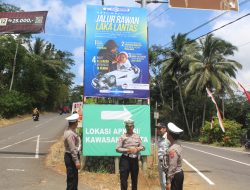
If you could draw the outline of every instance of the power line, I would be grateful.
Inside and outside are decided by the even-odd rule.
[[[236,19],[235,20],[223,25],[223,26],[217,28],[209,32],[207,32],[207,33],[200,36],[185,43],[186,44],[192,43],[193,42],[200,38],[201,38],[207,35],[223,28],[236,22],[250,15],[250,13],[248,13]],[[247,42],[247,43],[240,45],[243,46],[249,44],[250,42]],[[164,47],[171,43],[172,42],[169,42],[165,45],[161,47]],[[172,47],[171,49],[173,49]]]
[[[148,17],[160,7],[164,4],[160,4],[159,6],[150,12],[147,16]]]
[[[227,13],[229,12],[227,11],[225,12],[224,12],[215,17],[204,23],[198,26],[186,33],[184,34],[188,34],[187,35],[195,31],[204,26],[217,19]],[[238,5],[242,5],[250,1],[250,0],[246,0],[242,2]]]
[[[166,12],[171,8],[167,8],[166,10],[162,12],[158,15],[154,17],[154,18],[147,22],[150,23],[151,22]]]
[[[188,43],[190,43],[197,40],[198,39],[207,35],[223,28],[229,25],[233,24],[233,23],[238,21],[245,17],[249,16],[250,14],[249,12],[248,14],[244,15],[241,17],[237,18],[237,19],[226,24],[213,30],[202,35],[192,40],[190,40],[190,42]],[[172,42],[168,42],[168,43],[162,46],[162,47],[166,47],[167,45],[171,43]],[[245,43],[244,45],[246,45]]]
[[[239,45],[238,46],[238,47],[242,47],[247,45],[250,44],[250,41]]]
[[[238,21],[244,18],[245,17],[249,16],[250,14],[249,12],[248,14],[246,14],[236,19],[235,20],[223,25],[223,26],[217,28],[209,32],[207,32],[207,33],[200,36],[190,41],[196,41],[196,40],[209,34],[221,29]]]
[[[225,14],[229,12],[223,12],[223,13],[217,16],[202,24],[198,26],[186,33],[184,34],[188,34],[187,35],[195,31],[196,30],[197,30],[202,27],[206,25],[220,17]]]
[[[217,15],[217,16],[202,24],[198,26],[186,33],[184,34],[188,34],[187,35],[193,32],[206,25],[222,16],[227,13],[229,12],[227,11],[225,12],[221,13],[223,14]],[[238,5],[242,5],[250,1],[250,0],[246,0],[242,2]],[[164,47],[168,46],[171,42],[166,43],[168,44],[163,45],[163,47]]]

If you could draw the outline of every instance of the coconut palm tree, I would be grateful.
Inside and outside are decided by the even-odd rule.
[[[207,38],[199,40],[200,48],[199,52],[189,65],[189,71],[187,75],[189,76],[189,80],[187,80],[185,91],[186,94],[193,90],[199,93],[206,94],[205,89],[206,87],[214,89],[218,92],[227,92],[231,95],[233,94],[232,87],[236,87],[238,85],[231,79],[236,77],[237,70],[242,68],[242,65],[236,61],[228,58],[232,56],[237,49],[237,48],[230,43],[224,40],[217,38],[211,34],[205,37]],[[205,119],[205,113],[206,105],[204,102],[203,116],[202,127]]]
[[[192,136],[187,118],[183,99],[182,89],[182,85],[181,81],[183,80],[185,75],[188,71],[188,64],[193,58],[193,53],[196,52],[196,44],[195,42],[191,42],[186,36],[186,34],[179,34],[177,35],[173,35],[171,38],[171,47],[167,49],[166,53],[167,57],[167,59],[162,62],[163,66],[163,72],[168,73],[172,76],[172,78],[176,83],[178,87],[180,98],[181,103],[186,125],[190,138],[192,138]]]

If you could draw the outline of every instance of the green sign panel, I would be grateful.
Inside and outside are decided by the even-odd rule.
[[[120,136],[126,132],[124,125],[124,120],[131,118],[130,119],[134,120],[135,124],[134,132],[140,135],[142,142],[146,149],[140,153],[143,155],[150,155],[150,146],[151,142],[150,127],[150,106],[146,105],[101,105],[85,104],[83,107],[83,145],[83,156],[119,156],[120,154],[115,151]]]

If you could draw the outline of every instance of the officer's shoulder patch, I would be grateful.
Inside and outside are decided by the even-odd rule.
[[[171,150],[169,153],[169,156],[171,159],[174,158],[175,154],[176,154],[175,150]]]

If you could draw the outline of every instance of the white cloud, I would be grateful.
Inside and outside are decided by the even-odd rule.
[[[79,74],[83,80],[84,70],[84,64],[80,64],[79,69]]]
[[[244,85],[248,86],[250,83],[249,79],[250,73],[249,55],[250,41],[250,37],[249,33],[250,29],[250,21],[249,16],[242,19],[215,32],[214,31],[215,36],[219,37],[229,42],[238,47],[238,52],[236,52],[234,57],[232,58],[242,64],[243,68],[237,73],[237,80],[243,84]],[[242,12],[237,14],[231,13],[232,14],[227,14],[220,19],[216,21],[213,27],[213,29],[217,28],[238,18],[248,13],[249,12],[243,11]],[[250,86],[247,88],[250,89]]]
[[[85,47],[81,46],[76,48],[73,50],[73,53],[74,57],[81,58],[83,58],[84,54],[84,48]]]
[[[85,29],[86,17],[86,8],[85,3],[82,2],[81,4],[78,4],[74,6],[69,8],[69,18],[67,24],[66,22],[66,27],[68,31],[69,31],[73,34],[79,35],[83,35],[84,27]]]
[[[78,47],[73,50],[73,54],[76,65],[75,66],[76,72],[75,72],[77,77],[76,78],[76,82],[75,80],[76,85],[81,85],[83,84],[84,70],[84,48],[85,47],[82,46]]]
[[[78,60],[75,60],[76,65],[74,67],[72,70],[72,71],[76,76],[75,80],[74,81],[75,85],[81,85],[83,84],[84,72],[84,67],[83,60],[82,60],[76,59]]]

